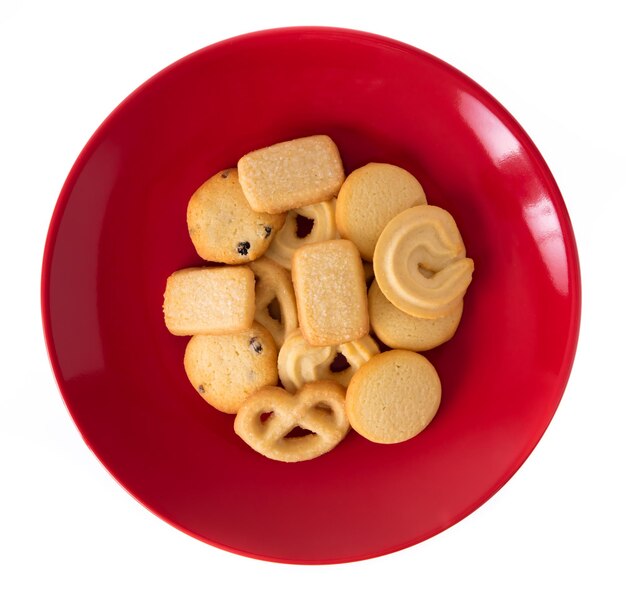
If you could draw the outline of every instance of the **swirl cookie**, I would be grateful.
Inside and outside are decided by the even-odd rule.
[[[457,307],[471,282],[474,265],[472,259],[467,258],[464,244],[455,222],[451,215],[441,208],[429,205],[421,205],[405,210],[393,218],[385,227],[376,245],[373,259],[375,276],[381,291],[392,304],[407,314],[424,318],[435,318],[448,315]]]
[[[389,347],[417,351],[423,351],[431,349],[451,339],[454,335],[460,322],[463,310],[463,303],[462,299],[447,315],[437,318],[421,318],[409,315],[397,308],[389,302],[380,289],[375,280],[368,291],[369,312],[370,322],[373,330],[378,338]]]
[[[287,391],[294,392],[307,383],[322,380],[331,380],[337,382],[346,387],[356,370],[379,351],[375,341],[368,335],[355,341],[336,346],[332,345],[317,347],[310,345],[304,338],[300,330],[296,330],[289,334],[279,352],[278,359],[278,371],[281,382]],[[333,370],[339,354],[343,355],[348,367],[339,371]]]
[[[342,162],[337,147],[329,137],[324,135],[316,135],[279,143],[272,146],[254,151],[242,157],[238,163],[239,177],[243,191],[252,209],[259,212],[278,213],[324,201],[336,196],[345,178]]]
[[[244,266],[232,267],[190,268],[177,271],[168,277],[164,295],[163,312],[166,326],[171,333],[180,336],[202,334],[225,334],[240,331],[251,327],[254,315],[254,275],[250,269]]]
[[[436,370],[426,358],[417,353],[400,350],[392,350],[373,357],[356,372],[349,385],[346,396],[346,410],[351,426],[366,439],[378,443],[397,443],[405,441],[420,433],[431,421],[438,410],[441,398],[441,384]]]
[[[291,279],[290,273],[279,265],[264,257],[248,265],[256,277],[255,292],[255,320],[267,328],[270,332],[276,344],[280,348],[285,340],[285,336],[297,328],[298,324],[295,296]]]
[[[362,258],[368,261],[372,260],[376,243],[386,224],[399,213],[413,206],[426,204],[426,197],[422,186],[413,175],[398,166],[382,163],[369,163],[348,175],[338,194],[336,212],[336,224],[341,237],[351,240],[357,246]]]
[[[259,453],[271,459],[286,462],[310,460],[328,452],[344,439],[350,427],[345,412],[345,389],[333,382],[321,381],[304,385],[295,396],[278,387],[264,387],[246,399],[236,416],[234,426],[235,432],[251,447]],[[298,436],[293,431],[297,428],[303,429],[309,432]]]
[[[362,337],[369,333],[369,321],[367,307],[367,298],[363,267],[358,251],[349,240],[330,240],[301,247],[294,253],[292,261],[292,276],[297,303],[299,323],[304,337],[311,345],[318,346],[333,345],[353,341]]]
[[[250,208],[239,183],[237,169],[227,169],[213,176],[198,188],[189,201],[187,209],[187,224],[190,237],[198,254],[205,260],[233,264],[239,264],[254,260],[262,256],[269,246],[275,233],[283,226],[286,214],[257,213]]]
[[[335,221],[335,198],[327,201],[295,209],[288,212],[283,226],[276,234],[267,252],[266,256],[285,268],[290,270],[293,253],[302,246],[309,244],[333,239],[337,237]],[[301,217],[311,224],[310,232],[304,236],[298,236],[298,221]]]
[[[189,381],[204,400],[220,411],[235,414],[247,396],[261,387],[275,385],[278,379],[277,370],[277,350],[269,331],[259,324],[255,322],[250,329],[233,334],[214,336],[197,335],[191,338],[186,348],[184,359],[184,365]]]

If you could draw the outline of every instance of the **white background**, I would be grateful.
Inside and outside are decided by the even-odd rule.
[[[424,589],[626,589],[625,556],[626,389],[624,377],[625,215],[625,41],[617,2],[361,2],[204,1],[105,2],[1,0],[0,5],[0,246],[2,286],[0,290],[0,589],[210,589],[340,588],[379,589],[405,587]],[[134,501],[108,474],[83,443],[62,402],[50,370],[42,337],[39,306],[40,266],[47,226],[60,188],[79,151],[102,120],[135,87],[172,61],[215,41],[252,30],[299,24],[333,25],[365,30],[393,37],[433,53],[470,75],[508,108],[535,141],[558,181],[573,221],[581,257],[584,305],[580,344],[570,383],[554,420],[530,459],[493,499],[461,523],[426,542],[392,555],[355,564],[319,567],[284,566],[239,557],[198,542],[162,522]]]

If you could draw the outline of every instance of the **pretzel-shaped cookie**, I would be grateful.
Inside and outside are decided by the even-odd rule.
[[[295,296],[290,273],[285,269],[265,256],[249,264],[256,278],[255,291],[255,320],[267,328],[271,333],[276,345],[280,348],[285,340],[285,336],[290,333],[298,327],[298,320]],[[277,311],[272,309],[275,303],[278,307],[278,314],[271,315]]]
[[[304,386],[294,395],[278,387],[266,387],[259,390],[246,399],[236,416],[234,426],[235,432],[251,447],[259,453],[271,459],[286,462],[294,462],[312,459],[332,450],[346,435],[350,427],[345,410],[345,389],[336,383],[328,381],[318,381]],[[297,426],[311,432],[301,436],[288,436]]]
[[[373,261],[376,280],[385,297],[395,306],[409,315],[425,318],[435,318],[447,315],[458,306],[472,279],[474,264],[471,258],[466,258],[466,251],[461,236],[454,220],[448,212],[438,207],[429,205],[420,205],[408,209],[394,217],[385,227],[376,244]]]
[[[357,340],[339,345],[318,347],[310,345],[304,338],[301,332],[299,328],[288,335],[280,350],[278,360],[278,367],[280,380],[287,391],[294,392],[306,383],[321,380],[329,380],[339,383],[346,388],[354,372],[373,356],[380,352],[378,347],[373,339],[368,335]],[[346,369],[336,372],[332,371],[331,366],[339,352],[344,356],[349,365]]]
[[[285,268],[291,270],[291,259],[295,250],[304,245],[334,239],[337,235],[335,220],[335,208],[336,198],[327,201],[295,209],[288,212],[284,225],[276,234],[265,255]],[[297,216],[304,217],[312,221],[313,225],[309,234],[303,237],[297,235]]]

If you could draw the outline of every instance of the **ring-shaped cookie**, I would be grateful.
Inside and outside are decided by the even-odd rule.
[[[288,212],[284,225],[276,234],[265,255],[286,269],[291,269],[291,259],[294,251],[304,245],[333,239],[337,236],[335,221],[335,210],[336,198],[327,201],[295,209]],[[312,227],[310,233],[303,237],[299,237],[297,233],[298,229],[297,219],[299,215],[312,221]]]
[[[255,287],[255,320],[269,330],[276,344],[280,348],[283,344],[285,337],[298,327],[298,320],[295,296],[290,273],[282,267],[273,261],[264,257],[250,263],[249,266],[256,278]],[[277,310],[273,307],[277,303]]]
[[[278,370],[280,379],[285,389],[294,393],[306,383],[322,380],[333,380],[346,388],[357,369],[379,352],[377,344],[369,335],[348,343],[318,347],[310,345],[304,338],[301,332],[299,328],[288,335],[279,351],[278,362]],[[341,371],[334,371],[331,367],[339,353],[343,355],[349,366]]]
[[[376,245],[373,262],[377,283],[387,299],[398,308],[408,314],[424,318],[435,318],[447,315],[455,308],[463,297],[472,279],[474,264],[472,259],[467,258],[464,243],[454,220],[448,212],[436,206],[420,205],[406,210],[396,216],[387,224]]]

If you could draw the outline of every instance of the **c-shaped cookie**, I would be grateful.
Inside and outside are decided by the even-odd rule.
[[[336,198],[327,201],[295,209],[288,212],[284,225],[276,234],[265,255],[287,269],[291,269],[291,261],[293,253],[299,248],[304,245],[333,239],[337,237],[337,232],[335,222],[335,210]],[[313,222],[310,233],[302,238],[297,235],[297,216],[305,217]]]
[[[379,353],[378,347],[373,339],[368,335],[357,340],[339,345],[318,347],[308,344],[299,328],[288,335],[279,351],[278,364],[279,377],[286,390],[294,392],[307,383],[320,380],[333,380],[346,388],[356,370],[373,356]],[[336,372],[331,371],[331,366],[338,353],[342,354],[349,365],[346,369]]]
[[[375,276],[380,289],[388,300],[399,309],[413,316],[425,318],[436,318],[449,314],[461,301],[472,279],[474,264],[472,259],[467,258],[464,244],[454,219],[446,210],[431,205],[420,205],[406,210],[394,217],[385,227],[376,245],[373,259]]]

